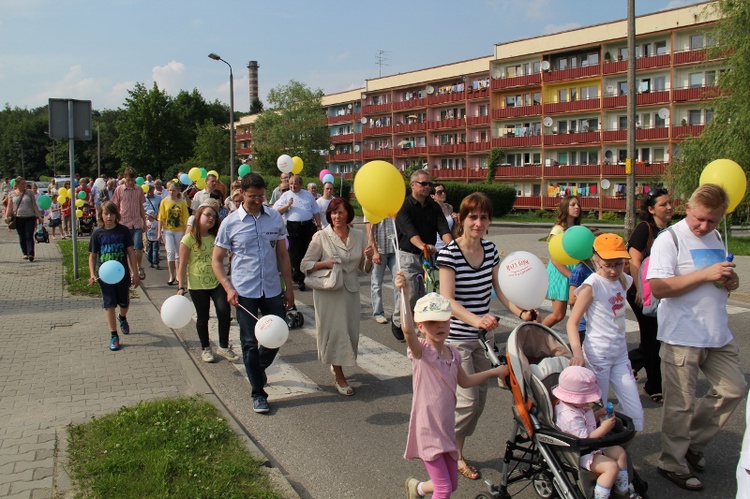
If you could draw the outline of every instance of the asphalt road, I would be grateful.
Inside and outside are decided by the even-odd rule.
[[[422,463],[403,459],[411,401],[410,365],[405,355],[405,344],[395,341],[388,325],[379,325],[371,319],[369,277],[362,275],[360,291],[362,305],[359,367],[346,373],[356,393],[353,397],[341,397],[335,390],[329,368],[317,361],[311,292],[296,292],[296,300],[306,319],[304,329],[293,329],[277,360],[269,371],[269,388],[272,411],[267,415],[253,414],[249,388],[241,363],[233,364],[222,359],[212,365],[199,360],[200,346],[192,323],[177,333],[210,384],[274,465],[281,469],[302,498],[404,497],[403,482],[409,476],[427,479]],[[510,435],[512,421],[510,393],[492,384],[486,408],[476,433],[467,439],[464,455],[483,473],[483,479],[499,481],[505,442]],[[706,488],[699,498],[729,498],[735,495],[735,471],[744,428],[745,401],[707,451],[708,468],[701,476]],[[660,407],[643,396],[642,400],[646,419],[646,428],[632,442],[629,450],[639,474],[650,483],[650,497],[683,496],[682,492],[657,474],[655,468],[659,447]],[[492,228],[489,236],[502,251],[526,250],[539,254],[545,253],[546,244],[539,241],[550,229],[520,226]],[[731,302],[730,323],[742,352],[750,351],[750,341],[745,333],[750,325],[750,303]],[[167,272],[147,269],[147,278],[143,284],[150,299],[158,306],[177,289],[166,285]],[[502,345],[517,321],[495,300],[492,310],[503,317],[495,338]],[[487,489],[482,481],[471,481],[461,477],[455,498],[471,498]],[[531,487],[518,486],[511,491],[518,497],[537,497]],[[629,322],[628,342],[634,347],[638,338],[634,320]],[[392,311],[391,288],[386,287],[383,292],[387,312]],[[232,337],[238,351],[236,322],[232,322]],[[743,355],[743,369],[750,373],[750,361]],[[215,324],[212,320],[212,340],[216,345]],[[699,389],[704,393],[708,386],[703,379]],[[562,330],[563,322],[554,329]]]

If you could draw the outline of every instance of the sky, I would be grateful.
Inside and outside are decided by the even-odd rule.
[[[122,108],[129,91],[139,82],[150,88],[154,83],[174,97],[180,90],[197,90],[209,101],[229,102],[229,67],[206,56],[214,51],[234,68],[235,111],[249,112],[247,63],[252,60],[259,61],[259,97],[265,102],[268,91],[293,79],[329,94],[363,87],[368,79],[492,55],[495,44],[622,19],[627,17],[627,0],[379,0],[374,2],[355,0],[0,0],[0,104],[30,109],[46,105],[49,98],[91,99],[94,110]],[[635,0],[637,15],[699,3],[691,0]],[[384,64],[376,64],[379,52]]]

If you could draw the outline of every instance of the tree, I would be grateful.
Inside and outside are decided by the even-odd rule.
[[[292,80],[288,84],[276,87],[269,92],[268,101],[272,108],[262,113],[256,121],[253,130],[253,148],[254,152],[253,165],[256,169],[269,173],[276,172],[276,159],[282,154],[301,157],[305,164],[304,170],[306,175],[315,175],[326,166],[326,157],[330,144],[330,135],[326,126],[326,115],[321,102],[323,93],[320,89],[312,90],[302,83]]]
[[[490,153],[490,156],[488,160],[487,179],[486,178],[487,183],[493,183],[497,167],[504,161],[505,157],[505,150],[498,148],[493,148]]]
[[[709,60],[719,57],[726,58],[725,69],[718,79],[720,94],[711,104],[714,108],[714,119],[707,124],[700,136],[686,139],[672,159],[672,163],[667,172],[671,187],[676,196],[686,199],[697,186],[702,169],[713,160],[721,158],[729,158],[741,165],[746,172],[750,169],[750,32],[746,29],[750,22],[750,0],[720,0],[716,6],[720,18],[706,40],[714,39],[718,43],[709,51]],[[742,212],[739,208],[735,213]]]
[[[256,96],[251,103],[250,108],[250,114],[258,114],[262,112],[263,112],[263,103]]]
[[[207,120],[197,128],[197,134],[194,146],[194,155],[188,163],[192,166],[202,167],[208,170],[215,170],[219,172],[226,170],[227,158],[229,155],[229,133],[226,127],[222,126],[216,125],[211,120]]]

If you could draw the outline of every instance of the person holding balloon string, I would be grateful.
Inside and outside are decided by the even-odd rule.
[[[109,201],[102,204],[102,213],[101,226],[92,233],[89,243],[89,254],[88,263],[90,276],[87,284],[92,285],[98,281],[102,292],[102,303],[106,323],[110,331],[110,350],[117,351],[121,347],[120,338],[117,332],[117,322],[121,331],[125,336],[131,332],[127,318],[130,299],[129,290],[130,286],[137,287],[141,284],[137,273],[130,274],[130,269],[137,269],[133,238],[130,230],[120,223],[120,215],[116,204]],[[119,314],[116,313],[119,306]]]
[[[170,197],[162,200],[157,218],[161,225],[162,229],[161,234],[166,247],[168,270],[169,278],[167,282],[168,285],[173,285],[177,282],[176,267],[176,263],[179,258],[179,244],[185,232],[187,223],[189,216],[187,203],[175,182],[169,182],[168,187]]]
[[[562,254],[551,254],[547,269],[549,280],[549,285],[547,297],[552,301],[552,312],[543,319],[543,325],[551,327],[564,319],[566,315],[569,290],[569,278],[576,262],[571,259],[561,262],[559,258],[567,256],[563,250]],[[569,228],[580,224],[582,216],[579,200],[576,196],[565,196],[559,205],[557,219],[547,239],[548,243],[556,236],[560,237]]]
[[[216,353],[230,361],[235,361],[239,358],[233,351],[229,341],[231,313],[225,289],[221,286],[212,269],[212,258],[215,237],[218,232],[220,223],[218,215],[219,201],[211,199],[198,206],[194,213],[194,224],[181,240],[179,252],[179,268],[177,273],[179,285],[177,294],[184,295],[189,289],[196,312],[196,328],[201,346],[201,359],[208,363],[214,362],[215,358],[210,344],[208,327],[210,302],[213,301],[218,321],[219,343]]]
[[[490,224],[493,211],[492,201],[484,193],[476,192],[464,198],[459,208],[458,221],[458,237],[449,243],[438,255],[436,262],[440,275],[440,294],[450,301],[452,312],[449,334],[446,341],[459,352],[462,370],[469,374],[490,370],[491,364],[479,339],[479,329],[490,332],[499,326],[497,318],[490,312],[491,295],[494,290],[502,304],[512,313],[522,320],[531,321],[539,319],[538,312],[534,310],[525,310],[510,301],[500,286],[499,275],[499,253],[493,242],[484,239]],[[455,426],[459,472],[467,478],[474,480],[481,478],[478,470],[466,462],[463,454],[464,440],[474,432],[485,405],[488,387],[487,383],[482,383],[477,386],[456,389]],[[529,289],[539,286],[535,283],[525,283]],[[491,334],[487,336],[492,345]]]
[[[58,200],[61,205],[62,227],[61,231],[63,234],[63,238],[72,237],[71,221],[72,215],[72,201],[69,196],[70,194],[70,181],[65,181],[63,187],[58,190]]]

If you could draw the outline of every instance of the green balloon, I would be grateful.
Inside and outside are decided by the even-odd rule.
[[[78,192],[77,196],[78,198],[83,200],[84,199],[87,197],[87,193],[84,191],[82,190]]]
[[[564,232],[562,242],[563,248],[569,256],[577,260],[584,260],[590,258],[593,254],[593,245],[595,237],[591,230],[584,226],[578,225],[569,228]]]
[[[204,180],[207,176],[208,172],[205,168],[200,168],[201,174],[201,178],[204,178]]]
[[[143,177],[139,176],[140,177],[137,177],[135,181],[138,186],[139,184],[139,186],[144,184],[145,180]]]
[[[51,198],[47,195],[43,195],[39,197],[38,201],[38,205],[40,209],[45,210],[49,209],[51,205]]]
[[[243,177],[248,174],[251,173],[251,169],[249,165],[245,164],[244,164],[239,167],[238,173],[239,172],[239,177]]]
[[[14,186],[16,181],[15,179],[11,179],[10,182],[9,181],[11,187],[13,187]]]

